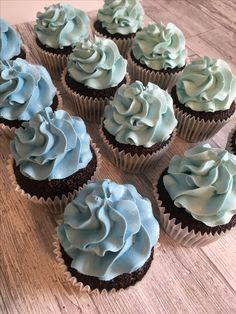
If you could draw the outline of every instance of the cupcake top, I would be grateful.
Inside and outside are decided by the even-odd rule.
[[[144,198],[139,194],[134,186],[129,184],[118,184],[109,180],[104,180],[89,184],[81,190],[77,197],[66,208],[64,214],[64,224],[57,227],[57,231],[60,242],[65,251],[72,259],[71,267],[86,275],[98,277],[101,280],[110,280],[119,275],[125,273],[131,273],[143,266],[146,261],[150,256],[152,247],[156,244],[159,236],[159,225],[153,215],[151,203],[148,199]]]
[[[15,59],[17,60],[0,61],[0,117],[9,120],[28,120],[36,113],[49,106],[53,103],[53,99],[56,94],[56,89],[47,70],[43,66],[31,64],[24,60],[19,58]]]
[[[184,66],[186,62],[187,52],[185,45],[185,39],[183,34],[181,30],[171,23],[166,25],[162,24],[148,24],[148,26],[144,27],[142,31],[138,32],[134,40],[132,50],[134,57],[141,63],[154,70],[159,70],[171,68],[172,69],[177,67],[179,68]]]
[[[73,51],[73,53],[69,56],[68,65],[68,71],[70,76],[76,81],[83,84],[88,87],[94,89],[104,89],[116,86],[124,79],[127,69],[127,61],[121,56],[117,46],[112,40],[104,38],[100,38],[95,36],[94,40],[90,39],[84,43],[79,43]]]
[[[71,46],[75,46],[78,42],[86,40],[89,36],[89,18],[84,12],[77,8],[75,8],[68,4],[63,4],[57,3],[45,8],[45,10],[42,14],[41,12],[37,13],[37,17],[36,21],[35,30],[37,37],[42,44],[48,47],[56,49]]]
[[[42,180],[63,179],[86,167],[92,157],[90,145],[90,137],[86,131],[85,125],[82,119],[78,117],[72,117],[64,110],[54,111],[49,107],[38,113],[28,122],[23,122],[22,127],[15,130],[15,138],[10,144],[11,151],[17,166],[19,166],[22,174],[27,177],[34,180]]]
[[[97,18],[101,23],[102,21],[102,26],[111,34],[118,33],[124,35],[137,32],[137,30],[141,28],[143,19],[144,12],[139,0],[104,0],[103,8],[98,11]]]
[[[140,81],[136,81],[130,85],[123,84],[116,92],[114,99],[109,105],[105,107],[104,118],[104,126],[107,131],[114,136],[119,143],[128,144],[139,146],[150,147],[155,144],[167,140],[177,124],[173,108],[173,101],[170,95],[156,85],[150,82],[145,87]]]
[[[1,18],[0,19],[0,60],[8,60],[20,54],[21,50],[22,41],[20,36],[16,31],[8,22]]]
[[[199,145],[185,152],[184,156],[174,156],[170,162],[168,170],[168,174],[164,176],[163,181],[167,191],[177,207],[183,208],[196,219],[211,227],[227,224],[236,213],[236,156],[223,149],[217,148],[213,148],[208,144],[203,145]]]
[[[184,69],[183,73],[179,76],[176,87],[176,90],[178,98],[181,103],[195,111],[213,112],[221,110],[225,110],[229,109],[236,96],[236,78],[232,73],[228,64],[222,60],[210,58],[205,56],[206,57],[199,58],[193,61]]]

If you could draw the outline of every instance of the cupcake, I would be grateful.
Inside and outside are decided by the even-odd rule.
[[[185,152],[184,156],[174,156],[171,160],[168,168],[164,170],[159,179],[155,191],[160,213],[160,221],[165,231],[174,239],[186,247],[202,246],[216,240],[236,226],[236,156],[223,149],[217,148],[213,148],[208,144],[203,145],[199,145]]]
[[[15,59],[17,60],[0,61],[0,124],[1,128],[5,130],[10,135],[14,133],[14,129],[21,126],[22,122],[29,120],[33,117],[33,115],[47,107],[51,106],[53,110],[62,107],[62,102],[61,97],[54,86],[50,76],[47,71],[43,66],[31,64],[24,60],[19,58]]]
[[[150,81],[160,86],[161,88],[170,90],[175,84],[179,74],[182,72],[186,64],[187,51],[185,45],[185,39],[181,30],[171,23],[166,25],[162,24],[150,24],[142,29],[144,30],[137,33],[132,46],[128,53],[128,63],[129,61],[131,79],[135,80],[139,80],[146,84]]]
[[[93,33],[97,36],[104,37],[111,39],[116,43],[119,49],[121,54],[125,57],[128,50],[132,43],[137,31],[141,30],[143,24],[143,20],[144,12],[139,0],[122,0],[117,1],[105,0],[104,3],[103,8],[99,10],[96,19],[92,23],[92,29]]]
[[[62,82],[63,86],[71,98],[75,106],[75,112],[84,119],[88,121],[93,121],[100,122],[101,116],[103,115],[104,107],[110,99],[112,99],[118,87],[124,83],[130,82],[127,74],[126,76],[127,66],[127,61],[121,56],[115,43],[109,39],[95,37],[94,40],[89,40],[84,43],[79,43],[70,56],[68,60],[68,67],[63,71],[62,78]]]
[[[62,70],[67,65],[67,56],[71,53],[73,48],[78,42],[86,40],[89,36],[89,18],[85,13],[77,8],[73,8],[71,5],[57,3],[45,8],[44,12],[37,13],[36,25],[35,25],[36,43],[37,50],[44,66],[56,77],[60,77]]]
[[[231,131],[229,135],[228,134],[228,139],[226,149],[230,152],[236,155],[236,125]]]
[[[214,59],[207,57],[203,57],[195,60],[185,68],[185,69],[178,79],[176,86],[172,89],[171,94],[174,101],[175,112],[178,123],[178,135],[188,141],[193,142],[197,142],[205,140],[213,136],[228,122],[235,112],[235,104],[234,100],[236,96],[236,78],[232,73],[227,63],[219,59]]]
[[[23,46],[22,41],[20,36],[16,31],[8,22],[1,18],[0,19],[0,61],[9,60],[13,60],[19,57],[25,59],[26,57],[26,51]]]
[[[61,211],[67,203],[75,196],[76,192],[94,176],[100,158],[95,145],[91,143],[90,137],[86,130],[85,124],[81,118],[77,117],[71,117],[65,110],[60,110],[53,112],[51,108],[47,107],[46,109],[38,113],[31,119],[15,131],[15,136],[10,146],[13,157],[8,160],[8,168],[12,182],[17,191],[26,197],[34,201],[47,205],[55,211]]]
[[[148,199],[144,198],[139,194],[134,186],[130,184],[118,184],[107,179],[105,180],[91,183],[81,190],[77,197],[65,208],[64,217],[64,223],[57,227],[57,234],[60,242],[55,243],[56,249],[56,257],[68,280],[73,284],[80,287],[81,291],[94,292],[101,292],[114,291],[126,288],[141,280],[148,270],[152,262],[154,247],[157,242],[159,235],[159,225],[153,215],[151,203]]]
[[[118,167],[128,172],[143,172],[145,168],[149,166],[159,158],[169,147],[175,136],[175,128],[177,121],[174,116],[173,103],[172,99],[168,93],[160,88],[156,85],[150,82],[145,87],[141,82],[137,81],[130,85],[124,84],[118,89],[112,102],[105,109],[103,122],[100,131],[102,138],[112,157],[112,162]]]

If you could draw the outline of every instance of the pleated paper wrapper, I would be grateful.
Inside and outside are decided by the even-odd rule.
[[[100,170],[101,166],[101,156],[99,150],[96,146],[96,144],[92,143],[92,146],[95,152],[97,159],[97,167],[91,179],[84,183],[83,186],[79,187],[78,190],[75,190],[67,195],[62,195],[60,198],[56,196],[53,201],[49,196],[46,200],[42,197],[38,198],[37,196],[33,196],[23,190],[17,183],[13,167],[14,160],[12,155],[9,155],[9,157],[7,163],[7,168],[11,182],[11,183],[17,192],[19,193],[25,198],[35,203],[41,204],[45,206],[54,214],[59,214],[63,213],[66,206],[69,203],[74,199],[80,190],[84,187],[90,182],[94,180]]]
[[[158,159],[167,151],[174,140],[174,139],[176,135],[176,130],[173,131],[172,136],[169,142],[163,147],[158,151],[154,152],[151,154],[143,155],[143,154],[139,156],[140,155],[134,154],[133,156],[129,153],[125,153],[124,150],[120,151],[115,147],[111,144],[109,142],[106,138],[106,137],[102,129],[102,126],[100,126],[99,131],[102,139],[106,147],[109,151],[111,154],[111,162],[119,168],[123,170],[124,171],[131,173],[143,173],[145,169],[149,168],[154,162],[158,162]]]
[[[230,131],[230,132],[228,136],[226,147],[226,148],[230,153],[235,154],[234,150],[232,144],[233,146],[232,142],[232,138],[236,131],[236,127],[234,128]]]
[[[110,103],[108,102],[113,99],[113,97],[107,98],[108,97],[102,98],[95,98],[81,95],[78,93],[72,90],[67,84],[65,80],[65,78],[67,71],[67,67],[63,72],[61,78],[62,83],[63,87],[71,98],[73,102],[74,106],[74,111],[78,116],[82,117],[85,121],[92,122],[100,122],[101,118],[103,115],[105,106]],[[128,74],[126,74],[126,84],[130,84],[130,79]]]

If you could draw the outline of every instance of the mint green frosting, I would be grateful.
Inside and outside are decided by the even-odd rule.
[[[89,18],[84,12],[77,8],[75,8],[68,4],[59,4],[53,4],[49,7],[45,7],[45,10],[42,14],[41,12],[37,13],[36,25],[34,29],[37,36],[41,43],[51,48],[57,49],[57,47],[61,49],[68,46],[75,46],[78,42],[86,40],[89,36]]]
[[[236,78],[232,73],[228,64],[220,59],[214,59],[207,57],[203,57],[192,61],[185,69],[178,79],[176,87],[178,99],[181,103],[195,111],[215,112],[216,111],[229,109],[236,96]]]
[[[150,147],[155,144],[167,140],[177,124],[173,108],[173,101],[170,95],[156,85],[150,82],[145,87],[140,81],[136,81],[130,85],[123,84],[116,92],[114,99],[109,105],[105,107],[104,118],[104,126],[107,131],[114,136],[117,141],[121,143],[139,146]]]
[[[63,179],[86,167],[92,158],[90,146],[90,137],[86,131],[85,125],[82,119],[78,117],[71,117],[65,110],[60,110],[53,112],[51,108],[47,107],[46,109],[38,113],[28,122],[23,122],[22,127],[15,130],[15,138],[11,141],[10,146],[14,159],[22,174],[34,180],[42,180]]]
[[[104,3],[103,8],[98,11],[97,18],[101,23],[102,21],[102,26],[111,34],[118,33],[124,35],[137,32],[137,30],[141,28],[143,19],[144,12],[139,0],[105,0]]]
[[[153,215],[151,203],[148,199],[144,198],[139,194],[134,186],[129,184],[118,184],[109,180],[104,180],[89,184],[81,190],[77,197],[66,208],[64,214],[64,224],[57,227],[57,233],[61,244],[65,251],[72,259],[71,267],[86,275],[98,277],[99,279],[108,281],[121,274],[133,272],[144,265],[144,264],[150,256],[151,250],[156,243],[159,237],[159,225]]]
[[[19,58],[15,59],[17,60],[0,61],[0,117],[9,120],[29,120],[35,113],[40,111],[53,104],[53,99],[56,94],[56,88],[53,83],[49,74],[43,66],[31,64],[24,60]]]
[[[186,62],[187,52],[185,45],[185,39],[183,34],[181,30],[171,23],[166,25],[162,24],[148,24],[148,26],[144,27],[142,31],[138,32],[134,40],[132,50],[134,56],[140,63],[144,64],[150,68],[155,70],[159,70],[178,67],[179,68],[184,66]]]
[[[76,81],[83,84],[87,87],[100,90],[116,86],[124,79],[127,69],[127,61],[121,56],[117,46],[112,40],[104,38],[100,38],[95,36],[94,40],[90,39],[84,43],[79,43],[73,51],[73,53],[69,56],[68,67],[68,71],[70,76]]]
[[[20,54],[21,50],[22,41],[20,36],[12,26],[5,20],[1,18],[0,19],[0,60],[8,60]]]
[[[175,206],[184,208],[188,212],[196,219],[211,227],[227,224],[236,213],[236,156],[223,149],[217,148],[213,148],[208,144],[203,145],[199,145],[185,152],[184,156],[174,156],[170,162],[168,170],[168,175],[165,175],[163,179],[165,187],[174,202]]]

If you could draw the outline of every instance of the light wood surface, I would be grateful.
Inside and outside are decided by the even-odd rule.
[[[0,132],[0,294],[0,313],[111,313],[236,313],[236,234],[235,230],[216,242],[203,248],[193,249],[186,249],[176,243],[161,230],[160,241],[161,245],[156,252],[151,268],[141,282],[126,291],[106,296],[89,295],[85,293],[79,294],[77,289],[66,283],[63,276],[58,267],[53,252],[53,236],[58,218],[49,213],[47,209],[24,199],[12,189],[6,169],[6,162],[9,152],[9,138]],[[174,22],[185,32],[190,55],[192,59],[199,55],[210,55],[223,58],[236,70],[235,57],[235,15],[236,3],[232,1],[198,1],[196,5],[194,0],[182,1],[169,1],[159,0],[158,4],[150,0],[145,0],[144,7],[147,15],[156,21]],[[121,183],[131,183],[135,185],[141,194],[150,198],[155,212],[156,206],[151,190],[163,164],[169,160],[173,154],[180,154],[193,145],[177,138],[172,147],[152,170],[140,175],[133,175],[122,172],[110,163],[109,158],[103,148],[102,142],[97,131],[99,125],[87,123],[87,127],[91,135],[100,148],[103,155],[102,169],[99,178],[109,178]],[[32,41],[32,24],[28,23],[17,26],[32,54],[32,62],[38,63]],[[215,146],[225,147],[228,132],[236,123],[236,117],[215,136],[209,142]],[[54,81],[62,93],[65,109],[73,113],[70,101],[62,89],[60,82]]]

